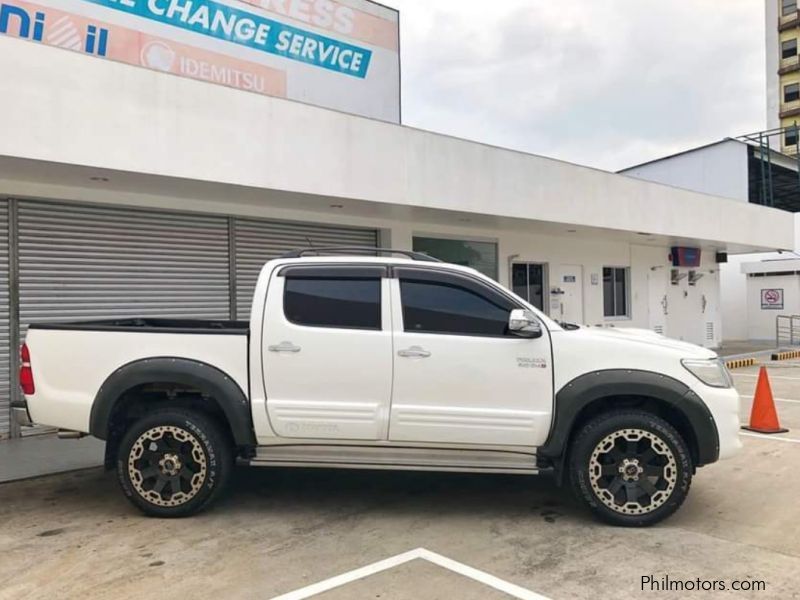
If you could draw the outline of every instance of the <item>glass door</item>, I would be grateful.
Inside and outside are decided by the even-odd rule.
[[[545,292],[545,274],[546,268],[544,264],[536,263],[512,263],[512,291],[539,309],[546,312],[544,306]]]

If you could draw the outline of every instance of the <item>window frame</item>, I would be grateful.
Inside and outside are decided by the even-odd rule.
[[[412,236],[412,248],[416,251],[425,251],[420,249],[416,245],[416,241],[429,240],[439,242],[456,242],[472,244],[488,244],[494,246],[494,260],[491,266],[493,270],[494,276],[483,272],[475,267],[454,262],[453,264],[459,264],[459,266],[465,266],[476,270],[494,281],[499,281],[500,271],[500,247],[499,240],[491,238],[467,237],[455,235],[424,233],[415,232]],[[451,262],[444,258],[445,262]]]
[[[800,139],[800,129],[792,127],[785,129],[783,143],[784,147],[797,146]],[[794,141],[792,142],[789,141],[789,135],[794,133]]]
[[[800,100],[800,82],[792,82],[794,83],[789,83],[783,86],[782,100],[784,104],[788,104]],[[796,97],[792,99],[787,99],[787,90],[793,87],[797,88],[794,93]]]
[[[631,266],[607,265],[602,266],[603,274],[603,289],[602,293],[604,320],[609,321],[624,321],[632,319],[631,295]],[[609,315],[605,314],[605,282],[604,278],[606,269],[610,269],[614,272],[622,270],[624,274],[623,285],[624,283],[624,289],[625,313]],[[615,287],[616,279],[612,279],[612,288],[614,296],[613,301],[615,314],[617,309],[617,297]],[[612,277],[615,277],[615,273],[612,273]]]
[[[794,57],[798,56],[798,38],[791,38],[781,42],[781,60],[787,60]],[[787,56],[787,44],[793,44],[793,51]]]
[[[547,314],[548,310],[549,284],[549,263],[533,261],[517,260],[511,262],[509,274],[509,289],[531,305],[539,310],[543,313]],[[537,306],[531,299],[530,296],[531,283],[530,276],[530,270],[532,266],[541,267],[542,275],[541,279],[542,293],[542,307]],[[526,290],[528,297],[524,297],[515,291],[514,276],[514,268],[518,266],[524,266],[526,273]]]
[[[312,329],[340,330],[366,332],[385,332],[384,321],[384,314],[387,309],[384,305],[384,288],[388,272],[387,267],[380,265],[356,265],[344,264],[342,265],[290,265],[283,268],[278,272],[278,276],[284,279],[281,302],[283,316],[286,321],[294,326]],[[377,327],[314,324],[298,322],[289,316],[287,308],[288,281],[293,280],[337,280],[378,281],[378,304]]]
[[[397,280],[397,287],[399,298],[399,309],[400,323],[396,325],[396,331],[406,334],[435,335],[495,339],[508,339],[515,340],[526,339],[515,335],[507,330],[503,335],[422,330],[410,330],[406,329],[405,307],[402,296],[402,283],[404,279],[436,285],[448,285],[465,289],[469,292],[483,297],[492,295],[509,305],[509,316],[512,309],[529,309],[522,305],[512,296],[480,279],[465,273],[458,273],[432,268],[404,267],[393,268],[393,278]],[[488,298],[483,298],[491,303],[498,304]],[[542,328],[546,329],[545,324],[540,322]]]

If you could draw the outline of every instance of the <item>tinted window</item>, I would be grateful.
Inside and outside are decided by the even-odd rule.
[[[791,58],[797,56],[797,39],[791,39],[786,41],[782,42],[782,58],[785,59]]]
[[[798,129],[792,128],[785,131],[784,145],[788,146],[792,146],[797,144],[798,140]]]
[[[604,312],[604,317],[623,317],[628,316],[628,308],[627,304],[628,294],[628,268],[623,268],[605,267],[603,270],[603,290]]]
[[[287,278],[285,283],[284,302],[284,309],[287,319],[296,324],[321,327],[381,330],[381,320],[381,279],[347,278]]]
[[[784,102],[787,103],[795,101],[800,99],[800,84],[789,84],[784,87]]]
[[[543,310],[544,304],[544,268],[542,264],[524,263],[516,263],[512,265],[512,288],[515,293],[541,310]]]
[[[406,332],[417,332],[485,336],[506,336],[510,310],[514,307],[500,297],[490,297],[454,284],[408,279],[400,279],[403,308],[404,328]]]
[[[797,9],[797,4],[796,0],[782,0],[782,15],[786,16],[796,11]]]

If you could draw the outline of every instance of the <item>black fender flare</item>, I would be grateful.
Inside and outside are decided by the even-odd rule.
[[[566,453],[575,422],[582,410],[595,401],[613,397],[630,397],[647,398],[662,402],[680,413],[691,428],[697,445],[697,466],[715,462],[719,456],[719,436],[712,414],[703,401],[683,382],[659,373],[640,370],[614,369],[596,371],[579,376],[562,387],[555,395],[553,423],[547,441],[539,450],[539,455],[550,458],[563,457]]]
[[[93,436],[104,440],[108,439],[110,421],[116,404],[126,392],[137,386],[155,383],[172,383],[184,385],[203,391],[214,398],[225,415],[237,446],[256,446],[256,441],[252,421],[250,401],[234,380],[218,368],[203,362],[184,358],[166,357],[158,357],[138,360],[128,363],[119,368],[106,379],[96,394],[90,416],[90,431]]]

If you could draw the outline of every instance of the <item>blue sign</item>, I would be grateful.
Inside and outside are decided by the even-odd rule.
[[[363,79],[367,74],[373,51],[298,28],[211,0],[84,0],[92,3],[211,37]]]

